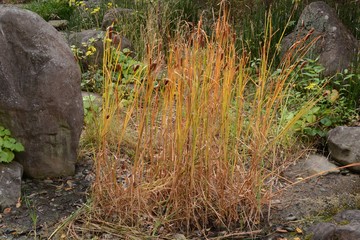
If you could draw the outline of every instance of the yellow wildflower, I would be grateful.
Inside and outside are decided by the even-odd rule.
[[[76,1],[74,0],[69,0],[69,6],[70,6],[74,5]]]
[[[85,55],[85,56],[89,56],[93,55],[96,51],[96,48],[95,47],[91,45],[91,46],[88,47],[86,52]]]
[[[86,5],[84,1],[80,1],[76,3],[77,6],[84,7]]]
[[[315,83],[310,83],[309,85],[304,88],[308,90],[309,90],[313,89],[317,87],[317,84]]]
[[[94,8],[91,12],[91,14],[95,14],[99,12],[100,11],[100,7],[98,7]]]

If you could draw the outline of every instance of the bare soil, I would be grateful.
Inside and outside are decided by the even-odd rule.
[[[286,170],[283,174],[284,179],[280,180],[278,184],[279,192],[275,191],[275,195],[271,202],[271,210],[267,217],[268,221],[267,236],[263,239],[296,239],[297,236],[300,240],[310,236],[309,227],[319,222],[326,222],[332,220],[332,216],[341,211],[348,209],[360,209],[360,175],[352,173],[344,169],[338,173],[331,173],[320,176],[309,176],[309,173],[303,169],[300,161]]]
[[[37,239],[47,239],[62,220],[69,216],[84,204],[88,198],[90,185],[94,175],[91,170],[91,161],[83,161],[78,163],[76,167],[76,172],[75,176],[53,179],[38,180],[32,179],[24,179],[22,183],[22,198],[18,205],[4,210],[0,215],[0,239],[34,239],[36,234]]]
[[[349,172],[333,173],[304,180],[309,174],[301,168],[301,164],[297,163],[286,170],[278,182],[275,191],[275,195],[272,201],[270,214],[264,209],[264,227],[261,235],[255,239],[273,240],[289,239],[305,239],[309,233],[307,230],[310,225],[322,221],[328,221],[338,212],[345,209],[360,209],[360,176]],[[92,160],[83,160],[78,163],[76,175],[72,177],[53,179],[38,180],[24,179],[23,184],[23,194],[21,205],[7,210],[0,215],[0,239],[34,239],[35,235],[40,239],[47,239],[65,218],[69,216],[83,205],[89,197],[89,189],[94,176],[92,169]]]

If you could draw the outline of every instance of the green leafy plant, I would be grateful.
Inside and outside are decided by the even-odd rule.
[[[116,92],[121,94],[122,103],[126,105],[130,103],[134,97],[133,88],[135,81],[139,79],[143,79],[144,75],[144,70],[146,69],[146,65],[143,63],[134,59],[131,55],[131,51],[128,49],[119,50],[112,46],[112,54],[110,57],[114,59],[110,62],[116,62],[116,66],[110,66],[116,70],[112,74],[112,87]],[[83,91],[85,91],[97,93],[101,93],[103,90],[103,83],[104,79],[102,70],[91,67],[87,71],[82,74],[82,79],[81,86]]]
[[[134,89],[135,81],[142,80],[144,79],[144,75],[146,67],[146,64],[143,63],[132,58],[130,54],[131,52],[128,48],[120,51],[113,49],[111,57],[113,58],[112,62],[117,62],[115,68],[117,70],[113,75],[113,85],[117,88],[116,92],[121,93],[122,105],[128,105],[133,100],[134,96]],[[118,82],[120,84],[115,84]]]
[[[68,0],[68,5],[74,8],[74,13],[69,20],[69,25],[70,29],[75,30],[88,29],[96,27],[97,28],[101,27],[101,19],[103,18],[105,11],[109,8],[113,7],[111,3],[104,4],[107,1],[99,1],[99,3],[93,4],[89,2],[85,1],[72,0]]]
[[[36,208],[33,202],[27,197],[26,197],[22,200],[25,202],[26,206],[27,207],[29,211],[29,215],[31,219],[33,225],[33,229],[34,239],[38,239],[37,236],[37,232],[38,216]]]
[[[29,2],[31,3],[25,5],[25,9],[35,12],[45,19],[46,21],[54,19],[60,19],[69,20],[72,15],[74,10],[73,6],[69,5],[67,0],[36,0],[36,1]]]
[[[14,152],[19,152],[24,151],[24,147],[21,143],[17,142],[17,140],[11,137],[11,131],[1,126],[0,127],[0,163],[3,162],[7,163],[11,162],[14,158],[15,156]]]
[[[94,69],[90,68],[89,70],[83,73],[82,72],[82,76],[81,87],[82,91],[92,92],[99,93],[102,91],[103,79],[102,71],[98,69]]]
[[[350,122],[358,117],[355,105],[348,97],[351,85],[346,82],[350,81],[355,75],[347,71],[345,71],[333,77],[326,77],[322,76],[324,69],[324,67],[318,64],[317,60],[305,59],[303,62],[293,74],[294,85],[289,98],[290,105],[294,106],[320,95],[322,97],[317,100],[315,105],[304,114],[304,116],[298,120],[294,126],[294,130],[311,137],[317,136],[324,137],[330,128]],[[284,109],[287,120],[292,119],[292,118],[296,112],[290,109]]]
[[[100,112],[101,108],[98,102],[96,102],[100,100],[97,100],[95,96],[91,95],[85,95],[87,96],[83,96],[83,101],[84,115],[84,119],[85,125],[86,125],[90,123],[96,119],[96,117]]]

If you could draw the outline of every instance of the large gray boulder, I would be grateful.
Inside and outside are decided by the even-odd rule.
[[[319,56],[319,63],[325,67],[324,75],[332,75],[349,67],[356,56],[359,49],[359,45],[356,39],[343,24],[338,17],[336,13],[332,8],[322,1],[318,1],[312,3],[305,7],[299,19],[296,27],[294,31],[283,39],[281,46],[283,55],[287,51],[301,39],[313,31],[309,38],[308,42],[314,38],[321,37],[314,45],[309,57],[315,58]]]
[[[349,169],[360,172],[360,127],[351,127],[341,126],[333,129],[329,131],[328,136],[328,148],[332,159],[342,165],[359,164],[358,166],[354,166]]]
[[[21,183],[23,171],[22,165],[16,162],[9,163],[0,163],[0,210],[1,210],[7,207],[14,206],[18,201],[21,196]]]
[[[80,85],[81,77],[81,72],[69,47],[66,43],[61,34],[39,16],[29,11],[16,8],[2,6],[0,10],[0,117],[0,124],[11,130],[13,136],[23,144],[26,151],[18,154],[15,159],[23,165],[25,175],[36,178],[54,177],[74,174],[78,145],[83,123],[83,111]]]

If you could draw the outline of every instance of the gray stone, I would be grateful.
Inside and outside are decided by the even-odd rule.
[[[313,237],[310,239],[315,240],[327,240],[332,238],[329,238],[333,235],[336,229],[336,225],[332,223],[319,223],[312,228],[311,231],[314,234]]]
[[[22,165],[16,162],[9,163],[0,163],[0,210],[1,210],[7,207],[10,207],[16,204],[21,196],[21,182],[23,171]]]
[[[86,7],[90,8],[95,7],[99,7],[97,6],[101,5],[101,0],[85,0],[84,2]]]
[[[47,22],[56,29],[59,30],[64,30],[66,29],[68,25],[68,21],[66,20],[51,20]]]
[[[315,38],[320,37],[318,41],[314,44],[313,49],[308,57],[315,58],[319,56],[319,63],[325,67],[324,75],[332,75],[349,67],[355,58],[359,50],[359,46],[356,39],[343,24],[339,19],[336,13],[332,8],[322,1],[317,2],[314,2],[305,7],[299,19],[296,27],[294,31],[283,39],[282,44],[282,54],[287,51],[298,41],[302,39],[311,32],[308,42]]]
[[[82,52],[79,59],[80,64],[83,70],[87,70],[91,66],[96,66],[101,67],[103,58],[103,54],[104,50],[103,42],[106,32],[99,30],[87,30],[70,34],[68,38],[68,42],[70,46],[74,46]],[[117,34],[112,34],[111,38],[114,46],[117,47],[120,43],[120,51],[126,48],[132,51],[134,50],[129,40]],[[96,51],[95,53],[89,56],[84,56],[90,46],[95,47]]]
[[[349,127],[341,126],[333,129],[329,131],[328,136],[328,148],[332,159],[342,165],[357,164],[357,166],[353,166],[348,169],[355,171],[360,172],[360,127]]]
[[[173,237],[174,240],[187,240],[187,237],[186,239],[185,235],[177,233],[177,235],[176,233]]]
[[[360,224],[360,210],[346,210],[334,216],[334,220],[339,223],[346,221],[351,222],[359,222]]]
[[[24,174],[30,177],[41,178],[62,176],[74,174],[77,155],[77,149],[83,124],[83,109],[80,83],[81,79],[81,73],[73,54],[60,33],[35,13],[13,7],[0,7],[0,124],[11,130],[14,137],[25,146],[25,151],[16,155],[16,160],[20,162],[24,169]]]
[[[348,210],[338,214],[334,216],[334,220],[335,220],[337,224],[333,223],[320,223],[309,229],[313,234],[312,240],[329,240],[333,239],[340,240],[360,239],[360,210]]]
[[[119,24],[121,19],[126,17],[127,19],[129,16],[129,14],[133,13],[133,10],[129,9],[121,8],[111,8],[113,9],[109,9],[104,15],[102,23],[102,28],[104,31],[110,26],[114,23],[115,24]]]
[[[304,170],[305,170],[311,175],[315,174],[319,174],[338,173],[339,171],[337,168],[339,167],[334,164],[330,162],[329,161],[327,157],[321,155],[315,154],[310,154],[304,162]]]

